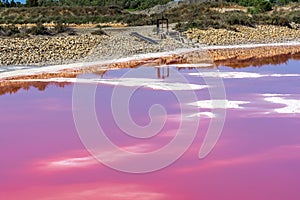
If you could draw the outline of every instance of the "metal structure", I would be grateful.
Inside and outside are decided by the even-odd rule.
[[[163,33],[165,31],[163,31],[164,29],[164,21],[166,24],[167,31],[165,32],[169,32],[169,22],[167,18],[166,19],[162,13],[162,17],[161,19],[157,19],[157,36],[160,32],[161,29]],[[160,28],[160,24],[162,25]]]

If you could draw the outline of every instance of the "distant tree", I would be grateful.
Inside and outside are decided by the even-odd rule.
[[[291,2],[291,0],[277,0],[276,4],[277,3],[279,5],[283,6]]]
[[[257,6],[258,6],[261,12],[271,11],[272,9],[272,5],[269,1],[265,0],[263,0],[259,2]]]
[[[159,4],[164,4],[173,0],[57,0],[53,0],[51,1],[57,3],[57,5],[77,6],[116,6],[127,9],[144,9],[152,7]],[[47,2],[52,0],[37,0],[40,2],[43,2],[42,5],[45,5],[45,1]],[[31,1],[33,0],[29,0],[27,1]]]
[[[10,7],[16,7],[17,5],[14,0],[11,0]]]
[[[34,7],[38,6],[38,0],[26,0],[26,5],[29,7]]]
[[[4,0],[6,1],[2,1],[4,2],[4,6],[6,7],[10,7],[10,4],[8,0]]]

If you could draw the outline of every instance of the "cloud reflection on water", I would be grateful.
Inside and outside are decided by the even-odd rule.
[[[252,78],[256,78],[275,77],[299,77],[300,75],[300,74],[267,74],[263,73],[247,72],[237,72],[233,71],[229,72],[224,71],[220,72],[210,72],[192,73],[187,73],[192,76],[207,77],[220,77],[226,79],[239,79]]]

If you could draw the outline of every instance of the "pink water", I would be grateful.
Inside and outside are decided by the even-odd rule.
[[[229,74],[232,78],[223,77],[228,101],[243,101],[249,103],[239,104],[240,108],[228,108],[225,125],[218,143],[210,154],[202,160],[198,159],[198,153],[210,120],[208,117],[200,117],[200,124],[197,136],[188,151],[173,164],[159,171],[143,174],[130,174],[113,170],[95,160],[85,148],[78,136],[73,119],[72,110],[72,100],[73,84],[66,84],[63,88],[54,83],[49,84],[44,90],[32,87],[26,91],[22,89],[13,94],[5,93],[0,98],[1,113],[0,118],[0,200],[23,200],[89,199],[110,199],[114,200],[125,199],[185,199],[230,200],[234,199],[253,200],[296,200],[300,199],[300,136],[299,132],[300,126],[300,62],[291,60],[286,63],[275,66],[268,65],[238,69],[220,67],[221,74]],[[164,106],[168,113],[168,119],[166,125],[159,135],[147,140],[138,140],[124,136],[113,120],[110,108],[110,96],[115,86],[99,83],[96,96],[96,107],[99,122],[110,138],[118,145],[134,147],[136,151],[145,151],[145,146],[151,150],[159,148],[168,142],[180,124],[177,119],[179,111],[176,99],[170,91],[142,87],[135,93],[130,106],[132,118],[141,126],[149,123],[148,109],[152,105],[158,103]],[[180,72],[193,84],[204,84],[203,79],[190,73],[198,72],[193,69],[181,69]],[[156,80],[156,68],[144,67],[135,75]],[[102,78],[107,79],[119,77],[130,69],[108,71]],[[199,100],[205,100],[209,97],[207,88],[196,92]],[[198,108],[204,112],[209,112],[208,108]],[[251,78],[254,73],[260,77]],[[186,130],[187,134],[194,130]],[[169,79],[173,78],[171,73]]]

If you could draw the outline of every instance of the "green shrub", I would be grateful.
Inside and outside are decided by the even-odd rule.
[[[55,24],[55,25],[52,32],[53,32],[53,34],[65,33],[66,32],[70,34],[71,33],[72,35],[75,34],[74,30],[73,30],[69,27],[64,24],[60,23],[59,23]]]
[[[260,11],[258,7],[251,7],[247,9],[247,12],[253,15],[256,14],[260,13]]]
[[[44,24],[39,23],[35,26],[34,26],[27,30],[27,33],[33,35],[51,35],[50,31],[43,25]]]
[[[262,1],[258,1],[260,2],[255,6],[258,7],[261,12],[271,11],[272,9],[272,3],[271,5],[270,1],[264,0],[260,0]]]
[[[0,26],[0,36],[13,36],[20,33],[20,30],[14,25],[8,25],[6,26]]]
[[[294,22],[300,24],[300,11],[298,10],[299,11],[294,11],[288,14],[287,19],[288,17],[289,21]]]
[[[223,17],[226,23],[226,24],[231,25],[241,25],[253,27],[254,25],[254,20],[250,17],[245,14],[246,13],[234,11],[232,12],[227,12]]]
[[[290,23],[292,20],[288,18],[290,17],[283,15],[285,14],[280,12],[280,13],[275,12],[271,15],[265,15],[261,14],[253,15],[253,18],[257,23],[266,25],[270,25],[285,26],[291,28]]]
[[[271,23],[269,23],[273,25],[286,26],[292,28],[290,27],[290,23],[289,21],[286,17],[282,16],[273,16],[270,20]]]

